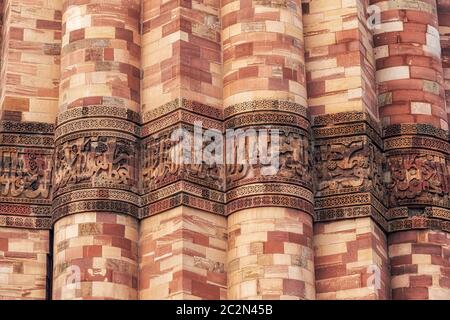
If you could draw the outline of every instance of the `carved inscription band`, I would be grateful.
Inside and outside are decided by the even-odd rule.
[[[51,222],[70,214],[92,211],[112,212],[142,218],[182,205],[196,208],[221,215],[227,215],[246,208],[265,206],[294,207],[310,214],[319,222],[370,215],[385,231],[405,230],[415,228],[436,228],[449,231],[450,212],[449,207],[449,140],[447,131],[423,124],[392,125],[382,130],[370,115],[362,112],[348,112],[315,117],[309,122],[305,107],[294,103],[275,101],[254,101],[229,107],[223,111],[184,99],[177,99],[170,103],[143,115],[120,107],[96,105],[73,108],[59,114],[56,126],[37,123],[24,123],[4,121],[0,124],[0,150],[1,188],[0,225],[33,228],[50,228]],[[213,129],[225,138],[228,129],[278,130],[279,136],[279,170],[273,175],[263,175],[261,164],[219,163],[174,163],[170,155],[177,142],[173,140],[173,133],[181,129],[192,139],[195,134],[194,122],[202,125],[201,133]],[[244,140],[244,149],[248,151],[250,140]]]

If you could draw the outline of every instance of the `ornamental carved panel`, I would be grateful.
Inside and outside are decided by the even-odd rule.
[[[315,147],[314,154],[315,164],[314,168],[316,181],[315,186],[315,193],[318,197],[344,193],[369,191],[374,193],[379,199],[383,198],[383,155],[377,146],[370,142],[364,137],[354,137],[350,138],[333,139],[323,142]]]
[[[75,187],[82,184],[92,187],[107,187],[128,189],[137,185],[136,168],[138,153],[137,146],[131,141],[120,138],[112,137],[101,136],[97,137],[82,137],[68,141],[56,147],[55,158],[55,164],[53,184],[55,194],[67,187]]]
[[[423,151],[421,152],[404,152],[401,154],[392,155],[388,157],[388,170],[386,174],[386,186],[389,196],[389,202],[391,206],[400,206],[410,204],[429,204],[447,207],[449,203],[449,183],[448,179],[449,175],[445,157],[432,152]]]
[[[183,145],[183,141],[193,141],[194,131],[189,127],[183,127],[185,135],[180,140],[172,138],[174,131],[181,128],[176,126],[169,129],[149,137],[143,141],[143,163],[142,168],[143,186],[144,194],[179,180],[187,180],[203,186],[218,190],[224,190],[224,166],[219,163],[206,159],[201,156],[199,160],[195,160],[194,144],[192,143],[189,148]],[[207,142],[202,142],[201,151],[206,147]]]
[[[250,161],[252,152],[251,149],[254,142],[253,137],[246,137],[244,147],[246,158],[245,163],[240,163],[237,159],[233,159],[232,163],[227,165],[227,188],[233,188],[242,185],[252,183],[272,181],[297,184],[312,189],[312,159],[310,149],[310,143],[308,137],[304,135],[304,131],[296,128],[284,128],[276,132],[279,134],[278,147],[278,155],[270,153],[276,149],[271,147],[273,140],[273,136],[267,140],[267,155],[273,160],[269,161],[262,161],[258,155],[255,162]],[[236,157],[239,153],[239,145],[234,146]],[[261,171],[270,167],[273,168],[265,172]]]
[[[0,193],[2,201],[11,202],[42,203],[47,203],[50,199],[51,180],[52,168],[52,154],[46,153],[31,149],[3,148],[0,151]]]

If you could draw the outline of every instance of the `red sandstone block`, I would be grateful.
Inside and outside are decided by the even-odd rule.
[[[218,286],[207,284],[200,282],[196,281],[192,281],[192,294],[201,298],[209,300],[219,300],[220,298],[220,287]]]
[[[120,237],[112,237],[112,245],[116,247],[118,247],[122,249],[129,250],[131,251],[132,243],[131,245],[131,240],[122,238]]]
[[[361,283],[368,283],[366,282],[362,282],[360,274],[353,274],[355,275],[344,276],[336,278],[321,280],[316,281],[316,291],[319,293],[334,292],[336,291],[352,289],[361,287]]]
[[[419,275],[413,276],[414,275],[410,276],[410,286],[413,287],[427,287],[432,285],[432,276],[430,275]]]
[[[240,68],[239,71],[239,79],[254,77],[257,77],[258,75],[258,67],[256,66],[248,66],[250,67]]]
[[[346,267],[346,265],[340,264],[338,265],[333,265],[322,267],[318,267],[316,266],[315,274],[317,280],[333,278],[344,276],[347,274]]]
[[[398,275],[408,274],[412,273],[413,274],[417,273],[418,269],[418,266],[415,264],[411,264],[407,265],[391,266],[391,273],[393,276]]]
[[[101,257],[102,255],[102,246],[100,245],[91,245],[89,246],[83,246],[83,257]]]
[[[358,51],[354,52],[352,52],[345,54],[337,56],[337,62],[338,66],[350,67],[351,66],[360,65],[361,61],[361,53]]]
[[[305,235],[291,232],[288,233],[289,238],[288,241],[294,243],[299,244],[304,246],[308,246],[310,238]]]
[[[433,265],[450,266],[450,260],[448,259],[443,258],[441,255],[431,255],[431,262]]]
[[[336,39],[337,43],[347,42],[355,40],[359,38],[359,29],[350,29],[352,30],[348,30],[340,31],[336,32]]]
[[[104,223],[103,226],[103,234],[107,235],[111,235],[119,237],[123,237],[125,234],[125,225],[115,224]]]
[[[406,10],[408,11],[405,11],[407,21],[424,24],[424,25],[429,24],[433,26],[437,27],[437,18],[432,15],[426,12],[422,11],[410,10]]]
[[[424,300],[428,299],[428,288],[424,287],[416,287],[414,288],[402,288],[404,289],[403,294],[404,292],[404,298],[408,300]]]
[[[289,234],[288,232],[278,231],[268,231],[267,234],[267,242],[287,242],[289,239]]]
[[[236,46],[235,47],[234,54],[235,58],[238,58],[252,55],[253,51],[253,43],[243,43],[245,44],[240,44]]]
[[[283,253],[284,253],[284,242],[273,241],[269,241],[264,243],[264,254]]]
[[[15,40],[23,40],[24,34],[24,30],[22,28],[10,27],[9,29],[9,33],[10,39]]]
[[[289,295],[303,297],[305,293],[305,285],[304,281],[289,279],[283,279],[283,294],[285,295]]]
[[[448,277],[440,277],[439,281],[439,285],[442,287],[446,288],[450,288],[450,278]]]
[[[325,94],[325,81],[310,81],[312,82],[308,82],[307,88],[308,92],[308,97],[317,97]]]
[[[437,76],[436,72],[432,69],[424,67],[420,67],[412,66],[410,68],[410,74],[411,78],[422,79],[430,80],[433,81],[437,81]]]
[[[403,32],[398,32],[400,40],[403,43],[415,43],[422,44],[422,45],[426,44],[426,34],[422,32],[416,32],[407,31]]]
[[[389,235],[388,239],[388,243],[389,245],[393,244],[406,243],[416,243],[417,241],[417,231],[403,231],[401,232],[396,232]]]
[[[222,286],[226,286],[227,284],[227,276],[226,272],[221,273],[219,272],[215,272],[207,271],[207,281],[210,283],[218,284]]]
[[[76,41],[81,40],[85,38],[85,29],[77,29],[79,30],[75,30],[71,32],[70,31],[69,37],[69,41],[70,43]]]
[[[112,282],[119,284],[128,285],[126,286],[132,287],[133,283],[132,279],[132,275],[128,273],[126,273],[114,271],[112,275]]]
[[[7,250],[8,252],[8,239],[4,239],[0,238],[0,251],[6,252]]]
[[[10,258],[25,259],[36,259],[37,257],[37,253],[19,252],[5,252],[4,255],[4,257]]]
[[[442,253],[442,247],[439,245],[429,244],[425,244],[419,243],[417,244],[413,244],[412,247],[412,253],[417,254],[424,254],[439,255],[439,257]]]
[[[36,27],[39,29],[57,30],[61,30],[61,22],[59,21],[40,20],[36,20]]]
[[[130,30],[122,28],[115,28],[115,38],[131,42],[133,41],[133,32]]]

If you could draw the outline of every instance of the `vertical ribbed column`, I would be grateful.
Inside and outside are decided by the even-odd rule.
[[[435,0],[419,0],[414,2],[408,1],[370,1],[374,5],[378,6],[381,12],[381,25],[374,30],[374,40],[377,71],[379,110],[382,122],[385,126],[397,124],[414,123],[430,124],[437,128],[448,130],[447,117],[444,105],[443,74],[436,2]]]
[[[442,63],[444,74],[444,83],[447,119],[450,123],[450,0],[437,0],[438,16],[440,37],[441,41],[442,55]]]
[[[61,37],[61,0],[42,1],[36,0],[25,1],[13,0],[2,0],[0,6],[1,43],[0,100],[0,273],[0,299],[45,299],[48,293],[48,262],[51,222],[51,182],[54,122],[58,109],[59,60]]]
[[[450,290],[448,284],[448,233],[450,229],[449,190],[449,152],[447,116],[445,108],[441,51],[436,0],[421,0],[419,1],[371,1],[378,7],[381,14],[381,23],[374,31],[374,35],[380,115],[384,128],[384,147],[387,160],[386,165],[385,180],[388,197],[387,198],[390,235],[388,239],[391,265],[392,299],[450,299]]]
[[[111,0],[105,1],[96,0],[79,2],[68,0],[63,3],[63,27],[61,63],[60,107],[55,134],[56,153],[54,161],[53,186],[54,254],[53,277],[53,299],[136,299],[138,295],[138,209],[140,204],[138,194],[139,135],[140,57],[140,0]]]
[[[311,0],[303,2],[304,24],[305,28],[306,72],[308,83],[308,103],[312,118],[314,146],[315,203],[314,249],[317,299],[389,299],[388,262],[386,236],[387,224],[385,213],[382,174],[383,162],[381,132],[378,122],[378,112],[376,102],[375,63],[371,31],[367,19],[368,1]]]
[[[0,89],[1,93],[0,104],[2,120],[19,121],[27,121],[53,123],[58,110],[59,59],[61,38],[61,0],[38,1],[3,0],[4,19],[2,57],[1,82]]]
[[[203,140],[203,132],[207,129],[213,129],[220,136],[223,130],[222,117],[222,73],[220,33],[220,0],[207,1],[197,0],[170,1],[143,1],[142,67],[143,71],[142,91],[143,145],[142,160],[143,212],[140,231],[140,299],[226,299],[226,222],[224,215],[224,180],[223,164],[211,163],[205,158],[195,162],[184,159],[183,163],[175,163],[172,151],[179,141],[172,136],[179,130],[183,130],[182,139],[191,139],[194,135],[194,122],[198,123],[197,132],[201,133],[200,146],[209,143],[208,139]]]
[[[253,299],[260,298],[283,299],[315,299],[312,247],[312,221],[311,162],[309,150],[309,122],[306,115],[306,92],[302,18],[300,1],[282,2],[268,2],[241,0],[222,1],[221,13],[222,21],[222,45],[223,49],[225,129],[238,129],[248,133],[252,130],[267,130],[270,139],[274,139],[275,130],[279,130],[279,170],[272,174],[264,174],[264,163],[237,162],[232,158],[227,165],[227,187],[228,239],[228,298],[233,299]],[[248,160],[250,156],[251,136],[245,136],[245,146],[234,145],[238,153],[243,147],[245,154],[238,154]]]

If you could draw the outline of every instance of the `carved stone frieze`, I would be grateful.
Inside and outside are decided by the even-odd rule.
[[[72,186],[80,186],[80,188],[92,187],[115,188],[137,191],[138,175],[138,147],[135,142],[115,137],[101,136],[93,136],[89,137],[83,137],[74,139],[57,146],[55,152],[53,186],[54,195],[56,196],[69,190],[74,190],[68,188]]]
[[[0,147],[0,198],[1,202],[29,203],[32,204],[43,204],[50,205],[50,201],[52,166],[52,154],[46,150],[42,150],[8,147]]]
[[[253,164],[249,161],[241,163],[236,159],[232,159],[232,163],[227,165],[226,178],[227,176],[227,190],[247,184],[251,184],[261,182],[270,182],[289,183],[303,186],[308,189],[312,189],[312,160],[310,150],[310,141],[303,130],[293,127],[277,127],[277,133],[279,136],[279,152],[276,173],[272,174],[262,174],[263,167],[273,166],[274,164],[269,162],[265,165],[260,162]],[[251,148],[254,141],[254,137],[245,137],[244,146],[247,158],[251,153]],[[234,156],[238,157],[237,151]],[[235,149],[239,148],[237,143]]]
[[[389,206],[394,207],[408,205],[433,205],[445,207],[449,207],[449,175],[448,168],[445,157],[436,153],[429,151],[415,151],[397,152],[388,156],[387,162],[386,181],[386,186],[389,196]]]
[[[192,148],[187,149],[183,149],[182,140],[175,140],[173,136],[174,131],[181,129],[188,135],[182,139],[193,141],[194,132],[192,126],[182,125],[184,126],[175,126],[144,139],[143,144],[143,163],[142,167],[143,187],[143,192],[147,193],[174,182],[182,180],[190,181],[215,190],[224,191],[224,166],[219,163],[207,163],[205,159],[196,160],[194,153],[194,144],[190,143]]]
[[[384,159],[382,154],[378,147],[374,144],[365,136],[357,136],[316,141],[314,155],[314,165],[316,183],[315,184],[315,196],[320,197],[353,192],[372,192],[380,199],[384,198],[383,181],[383,165]]]

